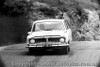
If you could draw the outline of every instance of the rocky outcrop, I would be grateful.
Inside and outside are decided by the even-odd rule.
[[[88,14],[88,21],[83,24],[81,29],[83,32],[84,34],[85,32],[85,36],[90,38],[92,40],[100,40],[100,21],[99,16],[96,10],[91,10],[93,11],[86,9],[85,10]]]

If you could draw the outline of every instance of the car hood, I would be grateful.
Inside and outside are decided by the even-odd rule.
[[[36,36],[50,36],[48,35],[55,36],[53,35],[58,36],[66,36],[67,34],[67,32],[63,31],[54,30],[52,31],[40,31],[34,32],[27,36],[29,37],[26,38],[30,39],[28,38],[32,38]]]

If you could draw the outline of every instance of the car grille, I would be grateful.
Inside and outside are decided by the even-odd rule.
[[[59,43],[59,39],[61,38],[37,38],[39,39],[35,39],[35,43],[38,44],[58,44]]]
[[[46,39],[44,38],[38,38],[40,39],[35,39],[35,43],[47,42],[46,41]]]
[[[59,42],[60,38],[48,38],[48,42]]]

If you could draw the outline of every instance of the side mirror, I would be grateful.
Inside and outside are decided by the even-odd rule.
[[[29,32],[26,34],[31,34],[33,32]]]

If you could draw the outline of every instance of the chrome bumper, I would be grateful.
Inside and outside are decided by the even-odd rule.
[[[37,47],[52,47],[65,46],[69,46],[69,44],[67,43],[60,43],[56,44],[58,43],[54,44],[55,43],[51,44],[27,44],[26,48]]]

